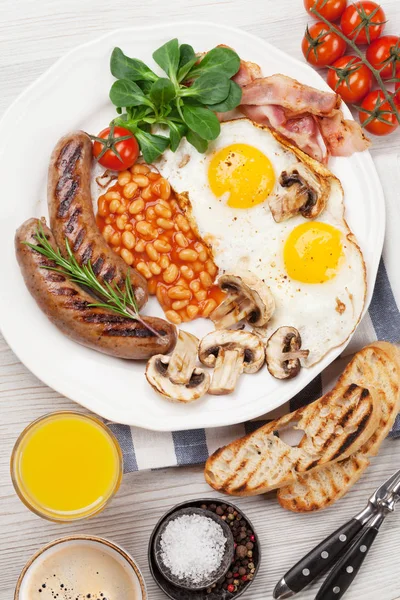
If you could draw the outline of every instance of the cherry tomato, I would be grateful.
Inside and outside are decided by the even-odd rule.
[[[400,37],[392,35],[387,35],[376,40],[370,44],[366,51],[366,57],[373,67],[379,70],[382,77],[384,79],[395,77],[395,74],[400,65]]]
[[[326,66],[331,64],[345,53],[346,47],[346,42],[339,37],[335,32],[330,32],[328,26],[322,22],[318,22],[306,29],[302,44],[302,48],[303,54],[308,62],[315,66]]]
[[[383,136],[393,132],[398,127],[399,123],[390,105],[385,99],[382,90],[376,90],[369,93],[362,102],[361,106],[365,111],[360,111],[359,115],[361,123],[366,130],[371,133],[379,136]]]
[[[128,130],[122,127],[116,126],[112,126],[104,129],[96,136],[91,136],[94,141],[93,148],[93,154],[101,165],[107,169],[119,171],[125,170],[131,167],[137,160],[139,153],[139,146],[137,141],[133,134]]]
[[[382,8],[375,2],[368,0],[362,0],[348,6],[342,15],[340,25],[343,32],[348,37],[353,40],[358,44],[364,44],[369,43],[379,37],[384,29],[385,19],[385,14]]]
[[[371,89],[373,80],[372,72],[362,63],[361,59],[355,56],[343,56],[333,63],[329,68],[327,78],[327,83],[334,91],[338,93],[345,102],[352,103],[361,101]]]
[[[310,10],[314,6],[323,17],[332,22],[338,19],[341,15],[346,7],[347,0],[304,0],[304,6],[309,14],[318,19]]]

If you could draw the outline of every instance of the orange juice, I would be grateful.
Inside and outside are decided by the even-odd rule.
[[[65,521],[87,517],[99,512],[118,489],[122,475],[122,457],[118,443],[108,428],[99,420],[79,413],[66,411],[50,414],[34,422],[26,428],[17,441],[11,460],[11,469],[14,486],[21,499],[31,510],[47,519]]]

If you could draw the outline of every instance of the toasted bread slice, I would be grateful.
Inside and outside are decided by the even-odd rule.
[[[372,435],[379,423],[381,415],[379,399],[375,393],[354,383],[343,387],[338,387],[311,404],[266,425],[254,432],[216,451],[206,462],[205,471],[206,481],[215,489],[228,494],[245,496],[261,494],[294,481],[297,475],[320,468],[329,463],[344,459],[360,448]],[[279,431],[290,426],[305,433],[297,446],[290,446],[279,437]]]
[[[318,510],[328,507],[348,492],[351,487],[361,476],[370,463],[368,458],[376,454],[382,442],[390,431],[400,407],[400,352],[397,347],[386,342],[375,342],[357,353],[348,365],[339,380],[338,385],[345,385],[353,381],[361,385],[380,388],[382,413],[378,428],[370,438],[356,454],[343,461],[325,467],[317,472],[307,474],[298,478],[298,480],[278,490],[278,500],[283,507],[289,510],[297,512],[306,512]]]

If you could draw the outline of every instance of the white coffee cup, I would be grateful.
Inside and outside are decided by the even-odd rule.
[[[138,567],[130,555],[111,541],[98,537],[86,535],[73,535],[52,541],[37,552],[27,563],[21,573],[17,582],[14,596],[14,600],[31,600],[35,599],[46,600],[54,597],[54,593],[58,593],[58,600],[80,595],[94,599],[99,598],[133,600],[148,600],[144,579]]]

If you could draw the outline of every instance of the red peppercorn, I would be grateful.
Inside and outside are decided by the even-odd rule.
[[[229,584],[227,587],[227,591],[231,593],[235,592],[235,586],[233,584]]]
[[[236,541],[234,544],[234,549],[236,549],[237,545]]]
[[[239,573],[238,572],[234,572],[236,573],[233,573],[233,576],[236,580],[239,576]]]
[[[248,578],[247,575],[243,575],[241,578],[241,580],[245,582],[245,580],[246,582]]]
[[[255,541],[255,536],[253,535],[250,536],[250,541],[253,542]]]

